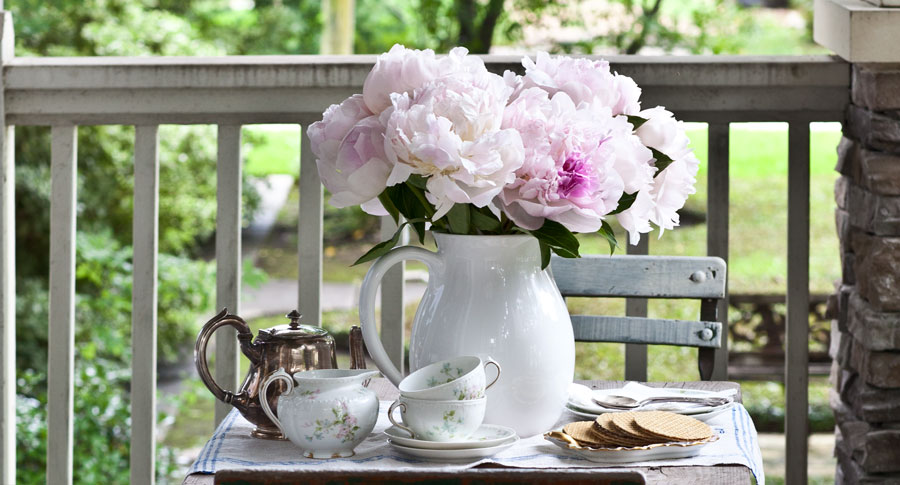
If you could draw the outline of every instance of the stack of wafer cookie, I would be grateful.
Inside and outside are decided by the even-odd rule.
[[[579,447],[590,448],[630,448],[677,442],[695,442],[709,440],[713,435],[712,430],[708,425],[692,417],[663,411],[631,411],[629,412],[607,413],[599,416],[595,421],[580,421],[567,424],[561,432],[550,433],[554,437],[559,438]]]

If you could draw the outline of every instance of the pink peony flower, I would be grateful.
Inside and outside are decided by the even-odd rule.
[[[523,58],[522,62],[526,69],[526,73],[521,79],[522,88],[538,87],[546,91],[551,97],[560,91],[566,93],[576,106],[585,103],[610,109],[612,115],[627,114],[636,114],[639,109],[638,99],[641,91],[630,77],[611,73],[608,62],[604,60],[595,60],[557,56],[552,58],[545,52],[539,52],[534,61],[527,57]],[[511,77],[507,82],[511,84],[515,81]]]
[[[522,91],[517,99],[508,106],[504,118],[504,128],[517,130],[522,134],[525,150],[525,161],[516,174],[516,181],[506,187],[499,197],[503,211],[519,226],[526,229],[537,229],[549,218],[576,232],[593,232],[599,230],[604,216],[615,209],[627,185],[642,188],[652,179],[652,170],[647,161],[653,157],[631,133],[631,125],[622,118],[613,117],[609,109],[586,103],[577,106],[566,92],[558,92],[551,97],[544,89],[529,88]],[[641,181],[623,180],[622,173]]]
[[[322,121],[312,124],[308,130],[312,151],[316,155],[318,171],[323,183],[332,194],[330,203],[338,208],[361,204],[365,211],[377,215],[387,214],[376,197],[384,190],[391,167],[384,153],[384,128],[376,117],[369,112],[359,95],[354,95],[339,105],[332,105],[325,113]]]
[[[372,113],[379,114],[391,105],[391,93],[408,93],[430,81],[439,75],[439,61],[432,50],[416,50],[408,49],[401,45],[397,44],[392,47],[390,51],[381,55],[377,58],[376,63],[364,82],[362,95],[368,108]]]
[[[696,174],[699,166],[699,161],[688,147],[689,141],[681,122],[675,119],[673,114],[660,106],[642,111],[637,115],[648,120],[635,131],[642,143],[657,150],[674,160],[656,176],[651,186],[641,194],[630,209],[620,214],[618,219],[629,232],[632,244],[636,244],[640,233],[649,231],[649,221],[660,227],[660,235],[667,229],[671,230],[680,223],[678,212],[683,206],[689,195],[695,193]]]
[[[521,136],[514,130],[501,130],[503,111],[511,91],[501,77],[487,72],[483,65],[469,63],[460,57],[466,51],[457,51],[449,59],[464,70],[455,75],[438,78],[415,90],[414,94],[393,94],[392,99],[393,106],[382,113],[381,117],[386,126],[385,150],[393,168],[387,183],[391,185],[404,182],[412,173],[428,177],[426,195],[436,209],[433,219],[439,219],[456,203],[471,203],[479,207],[487,206],[503,187],[514,180],[514,172],[521,166],[523,158]]]

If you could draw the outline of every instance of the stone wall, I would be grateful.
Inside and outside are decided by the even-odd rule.
[[[842,280],[838,284],[834,300],[837,308],[837,324],[832,326],[832,402],[837,424],[836,455],[838,459],[835,483],[900,483],[900,65],[872,64],[854,64],[852,83],[852,104],[848,106],[837,169],[841,174],[835,188],[836,202],[836,226],[841,245]]]

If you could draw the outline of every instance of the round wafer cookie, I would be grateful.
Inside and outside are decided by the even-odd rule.
[[[579,444],[587,446],[598,446],[603,444],[600,440],[596,439],[591,431],[594,423],[593,421],[580,421],[566,424],[563,428],[563,432],[576,440]]]
[[[595,421],[594,431],[605,440],[612,442],[619,446],[642,446],[646,444],[646,440],[636,438],[623,432],[615,427],[613,423],[614,416],[626,413],[606,413],[598,417]]]
[[[668,439],[672,441],[698,441],[710,438],[713,433],[712,429],[706,424],[692,417],[664,411],[649,411],[634,414],[634,427],[648,434]]]
[[[625,412],[623,413],[616,413],[611,419],[612,427],[616,429],[619,433],[627,436],[632,439],[640,442],[644,445],[664,442],[669,440],[662,439],[658,436],[651,434],[645,432],[635,426],[635,416],[641,412]]]

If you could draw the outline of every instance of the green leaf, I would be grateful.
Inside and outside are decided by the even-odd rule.
[[[469,233],[470,221],[470,217],[469,204],[460,204],[458,203],[453,205],[446,215],[452,233],[464,235]]]
[[[415,222],[411,224],[418,237],[420,243],[424,243],[425,227],[425,222],[434,212],[433,208],[430,204],[426,207],[410,186],[405,183],[387,187],[385,191],[390,200],[404,217],[409,220],[416,220],[421,222]]]
[[[614,232],[608,222],[604,220],[600,229],[598,233],[607,240],[610,248],[610,254],[613,254],[618,245]]]
[[[406,182],[415,187],[424,190],[426,189],[427,179],[420,175],[414,174],[410,175]]]
[[[626,115],[628,122],[632,124],[635,130],[641,127],[644,123],[649,121],[645,118],[633,115]]]
[[[551,256],[551,248],[545,243],[539,240],[539,245],[541,257],[541,268],[542,270],[547,268],[550,262]]]
[[[403,228],[403,227],[409,223],[405,222],[400,225],[394,234],[391,239],[382,242],[377,244],[352,264],[353,266],[376,259],[388,253],[391,249],[395,247],[400,240]]]
[[[530,232],[541,241],[543,241],[555,251],[559,255],[565,257],[578,257],[579,242],[569,229],[557,222],[546,219],[542,227]],[[560,250],[566,253],[573,254],[570,256],[563,254]]]
[[[481,209],[471,206],[471,215],[470,213],[471,222],[475,227],[482,231],[488,231],[490,232],[499,231],[501,227],[500,221],[486,208]]]
[[[377,196],[383,206],[389,214],[394,220],[395,224],[399,224],[399,211],[390,199],[387,193],[387,189]]]
[[[632,194],[623,193],[618,202],[617,208],[613,211],[608,214],[614,215],[622,212],[630,208],[633,204],[637,197],[638,191],[637,191]]]
[[[655,166],[657,170],[653,177],[657,176],[674,161],[673,159],[659,151],[653,148],[650,148],[651,151],[655,159],[656,159]]]

